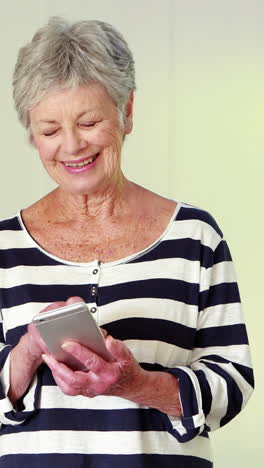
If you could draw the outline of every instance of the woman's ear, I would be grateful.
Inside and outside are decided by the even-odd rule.
[[[133,126],[133,110],[134,96],[134,92],[132,91],[131,90],[130,95],[128,101],[126,105],[126,109],[125,126],[125,134],[127,134],[131,133]]]

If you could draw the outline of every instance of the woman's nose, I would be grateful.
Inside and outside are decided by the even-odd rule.
[[[78,155],[79,152],[86,147],[87,143],[86,141],[82,139],[81,135],[79,134],[78,130],[69,130],[66,132],[64,132],[62,139],[62,146],[61,144],[64,153],[68,155]]]

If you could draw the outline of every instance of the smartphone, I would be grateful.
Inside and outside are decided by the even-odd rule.
[[[113,358],[106,348],[104,336],[91,313],[87,305],[83,302],[79,302],[49,311],[43,312],[37,315],[33,319],[33,323],[37,328],[42,338],[50,351],[58,361],[62,362],[74,370],[87,370],[81,362],[60,346],[67,341],[73,341],[85,346],[100,356],[107,361],[113,361]]]

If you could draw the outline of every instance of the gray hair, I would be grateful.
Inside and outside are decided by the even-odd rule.
[[[76,87],[96,82],[103,85],[116,104],[120,121],[124,124],[124,112],[131,90],[135,90],[135,73],[133,56],[126,42],[122,36],[114,27],[107,23],[95,20],[78,22],[71,25],[63,19],[58,17],[52,17],[46,25],[38,30],[33,37],[31,42],[20,49],[18,55],[13,77],[13,95],[16,109],[21,122],[27,129],[29,125],[29,110],[37,104],[48,92],[61,87]]]

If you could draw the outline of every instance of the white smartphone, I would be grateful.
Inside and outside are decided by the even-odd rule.
[[[108,351],[105,345],[105,339],[101,331],[87,305],[83,302],[79,302],[49,311],[40,313],[33,318],[33,323],[37,328],[42,338],[46,344],[49,350],[57,360],[64,363],[74,370],[85,370],[85,366],[78,360],[61,348],[61,345],[67,341],[73,341],[85,346],[100,356],[107,361],[113,361],[113,357]]]

